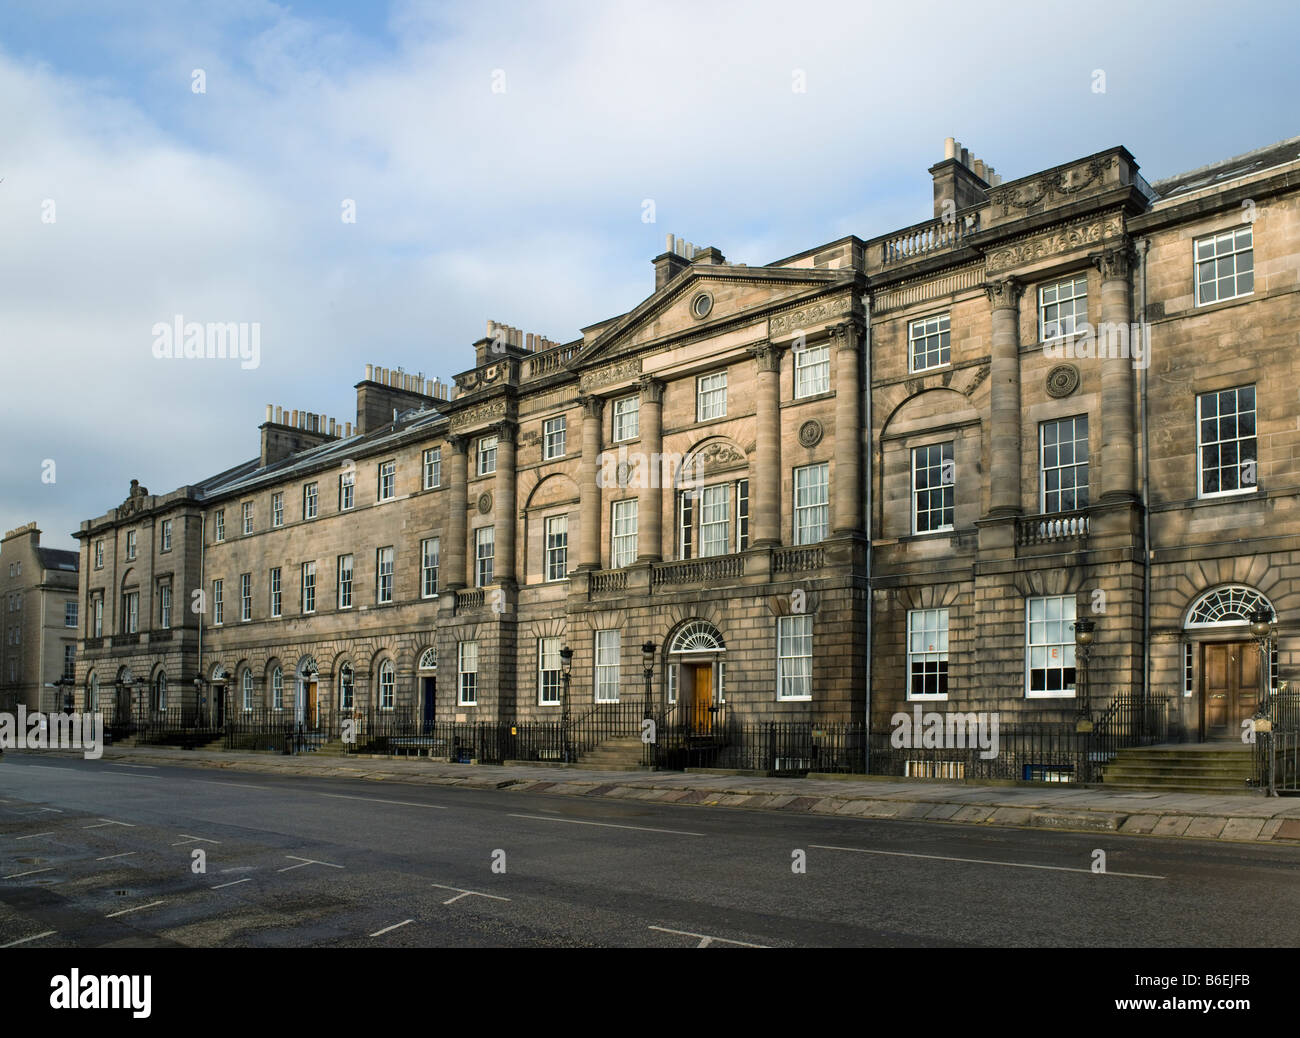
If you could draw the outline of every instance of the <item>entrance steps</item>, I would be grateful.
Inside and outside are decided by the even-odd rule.
[[[608,770],[612,771],[637,770],[643,767],[644,753],[644,745],[639,736],[612,737],[603,741],[591,751],[582,755],[576,767],[590,770]]]
[[[1258,792],[1247,785],[1254,774],[1254,750],[1247,746],[1203,744],[1196,746],[1176,746],[1138,747],[1119,750],[1114,761],[1103,768],[1103,784],[1108,787],[1167,792],[1254,794]]]

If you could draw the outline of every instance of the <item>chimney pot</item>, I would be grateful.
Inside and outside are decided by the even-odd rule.
[[[374,374],[374,364],[367,364],[365,367],[365,379],[369,381],[373,380]]]
[[[944,159],[952,159],[956,157],[956,143],[954,137],[946,137],[944,147]]]
[[[986,179],[986,167],[983,160],[976,159],[974,171],[981,179]]]

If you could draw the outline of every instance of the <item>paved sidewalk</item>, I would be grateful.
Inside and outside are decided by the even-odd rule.
[[[104,750],[104,762],[175,765],[313,777],[330,776],[377,781],[582,796],[721,807],[831,814],[849,817],[914,819],[1078,831],[1300,845],[1300,798],[1117,791],[1063,787],[1001,786],[879,779],[815,779],[751,777],[704,772],[600,771],[544,765],[472,765],[382,757],[320,757],[136,747]]]

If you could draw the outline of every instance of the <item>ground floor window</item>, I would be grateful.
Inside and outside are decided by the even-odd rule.
[[[1076,602],[1074,596],[1055,596],[1028,599],[1026,605],[1027,697],[1069,697],[1075,695],[1075,643],[1073,625],[1076,615]]]
[[[945,699],[948,693],[948,634],[949,614],[947,609],[909,610],[908,617],[908,700]]]
[[[478,645],[476,641],[461,642],[458,648],[459,670],[459,704],[467,706],[477,704]]]
[[[560,703],[561,665],[560,648],[561,639],[554,637],[538,638],[539,698],[539,705],[556,705]]]
[[[619,702],[619,660],[621,644],[620,632],[616,630],[595,631],[595,701],[614,703]]]
[[[777,618],[778,699],[811,699],[812,653],[812,615],[805,614]]]

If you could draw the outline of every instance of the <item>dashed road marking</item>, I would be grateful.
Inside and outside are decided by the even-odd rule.
[[[184,840],[171,844],[172,847],[179,846],[189,843],[198,842],[202,842],[220,845],[220,841],[188,835],[189,834],[180,834],[186,837]]]
[[[696,948],[705,948],[715,943],[721,943],[751,948],[768,948],[769,946],[723,938],[702,934],[654,926],[650,926],[648,929],[675,935],[685,936],[701,939]]]
[[[223,781],[207,780],[193,780],[202,784],[214,784],[224,786],[263,790],[269,790],[269,787],[240,783]]]
[[[408,919],[403,922],[393,925],[369,935],[369,937],[374,938],[383,935],[415,921],[412,919]]]
[[[323,865],[342,870],[344,866],[312,859],[306,859],[290,855],[284,857],[301,862],[300,864],[284,868],[276,871],[281,873],[314,864]]]
[[[165,899],[108,914],[105,918],[112,918],[158,906],[165,903]]]
[[[245,876],[245,878],[226,883],[212,887],[211,889],[216,890],[248,882],[251,882],[251,878]]]
[[[5,876],[2,879],[14,879],[45,872],[52,871],[53,867],[38,869]]]
[[[125,852],[123,853],[101,857],[94,860],[98,861],[113,860],[119,858],[135,855],[140,852]]]
[[[708,835],[700,833],[638,826],[580,820],[564,818],[550,818],[536,815],[510,814],[509,817],[584,825],[616,828],[679,835],[702,837]]]
[[[433,809],[448,810],[447,806],[427,804],[353,796],[321,793],[317,795],[330,798],[354,800],[377,803]]]
[[[0,949],[11,948],[50,936],[54,935],[57,931],[49,931],[8,943],[0,945]]]
[[[1102,873],[1095,873],[1089,868],[1070,867],[943,856],[914,853],[809,844],[812,848],[901,857],[999,866],[1038,870],[1067,872],[1158,880],[1165,880],[1166,876],[1108,871]]]
[[[139,769],[156,770],[156,766],[149,766],[143,765],[112,762],[109,766],[118,767],[135,768]]]
[[[17,841],[27,840],[45,836],[54,835],[53,831],[46,832],[28,835],[14,838]]]
[[[117,825],[127,827],[136,827],[134,824],[107,819],[103,819],[101,822],[93,825],[82,826],[83,829],[90,829],[104,827],[112,825]]]
[[[510,902],[512,899],[505,897],[483,893],[435,883],[430,885],[441,889],[458,891],[457,896],[443,902],[444,905],[448,905],[466,896],[478,896],[503,901]]]

